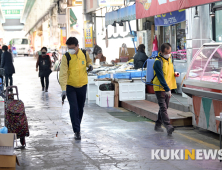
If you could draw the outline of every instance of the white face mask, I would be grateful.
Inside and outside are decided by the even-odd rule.
[[[164,55],[164,58],[168,59],[169,57],[170,59],[171,54],[166,54],[168,55]]]
[[[73,55],[74,54],[76,53],[76,50],[74,49],[68,49],[68,52]]]

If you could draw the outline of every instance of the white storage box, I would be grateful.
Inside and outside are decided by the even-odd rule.
[[[114,96],[100,96],[100,107],[114,107]]]
[[[87,89],[88,96],[88,100],[96,100],[96,94],[98,93],[97,86],[94,84],[88,84]]]
[[[96,95],[96,104],[100,106],[101,107],[114,107],[114,91],[100,91],[100,89],[98,95]]]
[[[137,100],[145,100],[145,83],[141,82],[140,83],[138,82],[134,82],[130,83],[131,82],[127,83],[119,83],[119,99],[120,101]]]
[[[88,84],[94,84],[95,86],[95,81],[93,80],[97,79],[97,76],[88,76]]]

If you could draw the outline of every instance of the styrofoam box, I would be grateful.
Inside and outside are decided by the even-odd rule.
[[[104,97],[105,96],[114,96],[114,91],[103,91],[99,90],[98,92],[98,96],[99,95]]]
[[[97,79],[97,76],[88,76],[88,84],[95,84],[95,81],[93,80]]]
[[[94,84],[88,84],[87,89],[88,96],[88,100],[96,100],[96,95],[98,92],[97,86]]]
[[[96,104],[99,105],[100,105],[100,96],[98,95],[96,95]]]
[[[99,106],[102,107],[114,107],[114,95],[110,96],[99,96],[99,101],[100,99],[99,103]]]
[[[135,100],[145,100],[145,83],[141,82],[142,83],[134,82],[132,83],[119,83],[119,99],[120,101]]]

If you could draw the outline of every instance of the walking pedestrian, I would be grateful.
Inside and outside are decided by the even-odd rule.
[[[49,75],[50,75],[52,71],[51,70],[51,64],[52,66],[51,60],[49,55],[47,55],[47,49],[46,47],[42,47],[41,51],[41,55],[39,55],[37,60],[36,67],[36,71],[38,71],[38,66],[39,68],[39,75],[42,87],[42,91],[48,92],[49,82]]]
[[[168,135],[171,135],[174,130],[174,127],[170,124],[170,120],[167,111],[169,104],[170,99],[172,95],[171,94],[171,90],[177,88],[176,82],[176,78],[174,78],[179,76],[179,73],[175,72],[171,57],[171,45],[168,43],[164,43],[161,47],[161,51],[156,59],[154,63],[154,80],[153,78],[154,89],[158,102],[159,106],[158,119],[155,124],[155,128],[154,128],[156,131],[163,132],[163,129],[161,128],[161,124],[163,124],[167,131]]]
[[[66,44],[68,48],[68,53],[65,54],[62,58],[62,59],[59,78],[61,89],[62,87],[62,98],[66,98],[66,94],[69,102],[70,108],[70,116],[72,124],[72,127],[75,134],[75,139],[77,140],[81,140],[80,126],[82,119],[83,115],[83,111],[86,97],[86,93],[88,80],[87,74],[86,67],[88,67],[88,71],[92,71],[93,70],[91,58],[90,60],[88,52],[84,53],[79,47],[78,40],[74,37],[70,37],[66,42]]]
[[[17,51],[15,45],[13,43],[12,49],[12,53],[15,58],[17,55]]]
[[[12,76],[15,72],[15,69],[13,63],[13,58],[11,53],[9,51],[8,53],[8,48],[5,44],[2,48],[3,53],[1,59],[1,68],[4,68],[5,72],[5,75],[6,87],[8,87],[8,80],[10,80],[10,86],[14,85],[13,84],[13,80]],[[12,91],[12,89],[9,90]]]
[[[145,46],[144,44],[140,44],[138,47],[138,52],[134,55],[133,59],[134,57],[134,68],[137,69],[142,68],[145,62],[148,58],[148,57],[145,52]]]

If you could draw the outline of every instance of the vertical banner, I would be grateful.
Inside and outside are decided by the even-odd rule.
[[[85,42],[85,48],[89,48],[87,47],[92,48],[93,46],[93,37],[92,24],[89,23],[89,21],[84,21],[84,28]]]
[[[203,108],[205,113],[207,125],[207,129],[209,126],[210,112],[211,108],[212,100],[213,99],[203,98],[202,99]]]
[[[61,33],[60,40],[61,46],[66,46],[66,27],[62,27],[61,29]]]
[[[199,120],[200,111],[201,105],[201,100],[202,98],[197,96],[193,96],[193,104],[195,116],[196,123],[198,126]]]

